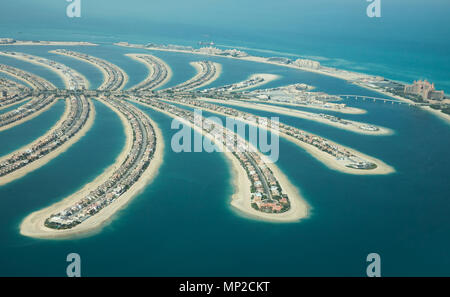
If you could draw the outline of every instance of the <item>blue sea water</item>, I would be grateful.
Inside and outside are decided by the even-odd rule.
[[[161,128],[165,144],[164,161],[156,178],[96,235],[73,240],[37,240],[21,236],[18,231],[21,220],[30,213],[58,201],[74,192],[103,172],[123,149],[125,138],[119,118],[103,104],[95,102],[97,113],[93,127],[79,142],[57,158],[21,179],[0,188],[0,275],[65,276],[67,253],[78,252],[82,259],[82,274],[88,276],[142,275],[155,276],[268,276],[365,275],[367,253],[376,252],[381,255],[383,276],[450,275],[449,239],[450,221],[449,183],[448,178],[450,139],[449,125],[431,114],[405,105],[350,100],[344,103],[369,111],[363,115],[344,115],[350,119],[382,125],[396,131],[392,136],[379,137],[359,135],[305,120],[278,114],[239,108],[263,116],[279,116],[281,121],[327,138],[380,159],[395,168],[396,172],[387,176],[354,176],[330,170],[300,148],[280,138],[280,158],[277,164],[299,190],[310,206],[310,216],[296,224],[273,224],[245,218],[229,205],[233,190],[230,166],[220,153],[174,153],[169,146],[175,130],[170,129],[171,118],[147,108],[141,107]],[[411,35],[395,40],[393,31],[385,33],[390,37],[374,42],[363,38],[365,29],[372,29],[373,38],[379,38],[390,23],[388,18],[378,31],[363,22],[360,28],[347,28],[347,38],[334,37],[330,29],[318,34],[320,28],[308,27],[309,33],[296,28],[275,34],[267,28],[236,30],[237,23],[229,30],[206,29],[202,26],[150,26],[133,30],[122,24],[86,24],[80,21],[61,20],[58,28],[47,24],[28,26],[25,18],[21,26],[9,22],[0,27],[0,35],[23,39],[101,41],[99,47],[64,47],[109,60],[124,69],[130,77],[128,88],[145,78],[147,69],[123,54],[147,51],[114,47],[109,43],[118,41],[171,43],[193,45],[199,40],[214,40],[219,46],[242,46],[247,51],[267,56],[286,55],[314,56],[325,64],[409,81],[423,76],[437,82],[439,87],[449,91],[448,37],[439,41],[438,34],[428,34],[423,43],[411,41]],[[263,88],[299,82],[308,83],[329,94],[379,95],[337,79],[291,69],[248,62],[154,51],[150,52],[167,62],[175,73],[165,87],[173,86],[192,77],[195,73],[189,62],[204,59],[220,62],[223,66],[223,75],[208,88],[242,80],[254,73],[273,73],[282,76]],[[30,121],[0,134],[0,157],[41,136],[62,114],[64,106],[61,101],[50,110]],[[24,47],[12,46],[8,50],[22,51],[56,60],[76,69],[88,78],[93,89],[102,84],[101,72],[90,65],[47,52],[57,47],[37,46]],[[31,64],[0,56],[0,62],[21,68],[41,76],[62,88],[62,80],[49,70]],[[426,31],[413,26],[418,35]]]

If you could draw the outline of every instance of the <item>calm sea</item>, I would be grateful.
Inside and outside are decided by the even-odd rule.
[[[220,153],[174,153],[170,148],[171,137],[176,131],[170,129],[171,118],[142,107],[160,125],[165,141],[164,161],[155,180],[106,226],[96,235],[81,239],[61,241],[36,240],[21,236],[18,231],[21,220],[31,212],[47,206],[69,195],[93,179],[112,163],[123,148],[125,138],[119,118],[100,102],[95,102],[97,113],[95,124],[85,137],[55,160],[23,178],[0,188],[0,275],[65,275],[67,253],[75,252],[81,254],[83,275],[216,276],[228,275],[241,276],[259,275],[296,276],[329,275],[365,276],[367,253],[376,252],[382,257],[382,275],[450,275],[450,236],[450,209],[448,176],[450,139],[449,125],[430,114],[409,106],[348,100],[347,104],[368,110],[366,115],[352,115],[347,118],[383,125],[394,130],[395,135],[384,137],[364,136],[288,116],[280,116],[281,121],[323,136],[381,159],[396,169],[396,173],[388,176],[356,176],[343,174],[330,170],[293,144],[280,139],[280,158],[277,164],[300,190],[311,207],[309,218],[294,224],[272,224],[244,218],[229,205],[232,192],[230,166]],[[349,69],[372,72],[400,80],[419,78],[422,69],[443,88],[450,92],[450,85],[446,79],[449,72],[448,51],[424,49],[421,54],[414,45],[407,56],[399,45],[380,44],[380,48],[364,47],[364,42],[351,46],[350,40],[334,47],[324,47],[320,40],[292,38],[292,33],[264,39],[261,32],[256,36],[211,36],[218,45],[247,47],[262,55],[282,55],[286,52],[306,56],[321,56],[323,63]],[[1,35],[27,39],[63,40],[161,42],[194,44],[199,40],[211,38],[200,30],[184,34],[174,28],[168,28],[163,33],[126,35],[113,28],[100,27],[70,31],[58,30],[0,28]],[[336,79],[279,67],[215,58],[210,58],[223,64],[223,76],[211,86],[239,81],[256,72],[277,73],[283,77],[269,85],[275,86],[302,81],[317,86],[319,90],[335,94],[375,95],[371,92]],[[59,103],[28,123],[0,133],[0,154],[3,155],[36,139],[55,123],[63,111],[64,105]],[[146,77],[145,67],[122,55],[128,52],[142,52],[104,44],[98,47],[70,47],[109,60],[123,68],[130,77],[129,87]],[[35,47],[10,48],[54,59],[75,68],[89,79],[93,88],[101,83],[101,73],[92,66],[47,52],[54,47]],[[171,53],[153,52],[173,67],[174,76],[167,86],[186,80],[194,73],[189,63],[204,57]],[[50,71],[0,56],[0,62],[19,67],[42,76],[61,88],[62,81]],[[271,116],[266,112],[246,110],[260,115]]]

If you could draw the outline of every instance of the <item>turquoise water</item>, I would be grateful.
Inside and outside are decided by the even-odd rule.
[[[23,178],[0,188],[0,275],[65,275],[66,255],[71,252],[80,253],[82,260],[82,274],[91,276],[118,275],[180,276],[265,275],[288,276],[333,275],[365,275],[367,253],[378,252],[382,259],[382,274],[387,275],[449,275],[450,260],[448,256],[450,219],[449,186],[448,179],[450,136],[449,126],[429,113],[408,106],[347,100],[349,105],[366,109],[368,114],[345,116],[352,119],[383,125],[396,131],[394,135],[385,137],[362,136],[305,120],[280,115],[280,121],[328,138],[381,159],[396,169],[396,173],[388,176],[353,176],[330,170],[295,145],[280,138],[280,158],[277,164],[299,189],[311,208],[310,216],[297,224],[273,224],[244,218],[229,205],[233,190],[230,170],[226,159],[220,153],[174,153],[170,147],[171,136],[177,131],[170,129],[171,119],[150,109],[141,107],[161,128],[165,142],[164,162],[153,182],[96,235],[75,240],[53,241],[31,239],[20,235],[18,231],[21,220],[31,212],[49,205],[74,192],[93,179],[112,163],[123,147],[125,139],[119,118],[101,103],[95,102],[97,113],[95,124],[85,137],[56,159]],[[275,86],[296,82],[306,82],[332,94],[356,94],[369,96],[373,93],[337,79],[279,67],[222,59],[210,59],[223,63],[223,75],[215,85],[237,82],[256,72],[278,73],[283,77],[269,85]],[[63,105],[59,104],[26,124],[18,126],[8,134],[0,133],[0,155],[38,137],[63,113]],[[72,47],[108,60],[111,51],[111,59],[126,71],[130,77],[129,87],[146,76],[145,67],[125,57],[123,53],[140,51],[101,45],[96,48]],[[190,78],[195,70],[188,63],[202,57],[158,52],[153,52],[172,67],[175,76],[166,86],[171,86]],[[101,83],[100,73],[89,65],[47,53],[48,47],[15,47],[22,51],[53,58],[74,67],[89,79],[93,88]],[[59,79],[46,70],[37,69],[27,62],[19,66],[44,77],[58,85]],[[243,109],[264,116],[277,115],[265,112]]]

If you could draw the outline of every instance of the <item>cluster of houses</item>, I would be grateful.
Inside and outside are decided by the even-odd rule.
[[[0,128],[5,126],[21,120],[42,109],[54,102],[56,96],[52,95],[40,95],[40,96],[11,111],[0,114]]]
[[[322,92],[311,92],[314,87],[304,84],[293,84],[285,86],[267,89],[262,89],[251,91],[248,95],[261,101],[277,103],[289,103],[307,105],[314,107],[326,108],[339,110],[345,108],[347,104],[341,103],[333,103],[328,101],[338,101],[342,99],[338,96],[332,95]]]
[[[172,91],[185,91],[194,89],[199,87],[205,83],[206,82],[210,80],[215,76],[217,71],[215,63],[214,63],[210,61],[200,61],[198,62],[193,62],[195,63],[201,67],[201,70],[196,76],[189,80],[185,82],[171,88]]]
[[[238,118],[268,127],[279,129],[279,134],[285,134],[307,144],[311,145],[324,152],[334,157],[337,161],[342,162],[345,166],[356,169],[373,169],[377,167],[377,165],[358,156],[357,156],[346,149],[330,142],[323,138],[306,132],[294,127],[280,123],[274,124],[268,118],[261,117],[229,107],[214,104],[200,100],[192,99],[192,95],[187,94],[178,94],[178,96],[171,96],[170,100],[184,104],[192,105],[202,109],[214,111]],[[371,125],[367,125],[367,129],[371,129]]]
[[[223,50],[215,47],[209,46],[207,47],[202,47],[198,49],[194,49],[191,51],[204,54],[211,55],[227,56],[232,57],[247,57],[248,55],[246,52],[235,49],[229,49]]]
[[[0,108],[6,106],[10,105],[23,100],[30,95],[30,89],[14,81],[4,78],[0,78]]]
[[[123,84],[125,80],[125,76],[123,72],[115,65],[102,59],[97,58],[86,54],[70,51],[68,50],[60,49],[53,52],[65,55],[80,59],[85,60],[96,65],[106,71],[105,82],[100,86],[99,90],[104,90],[113,91],[119,89]]]
[[[268,166],[263,161],[260,157],[260,155],[254,152],[237,152],[235,154],[240,161],[246,171],[249,178],[252,184],[251,189],[251,206],[257,210],[268,213],[282,213],[288,211],[290,208],[290,203],[287,195],[283,193],[281,187]]]
[[[157,58],[149,55],[139,55],[136,57],[142,60],[147,64],[151,66],[152,72],[149,78],[144,81],[140,84],[130,90],[151,90],[155,88],[161,84],[168,76],[168,71],[167,67],[164,62]]]
[[[251,78],[234,84],[232,84],[226,85],[221,87],[208,89],[201,91],[204,92],[214,91],[217,92],[234,92],[251,88],[260,84],[264,83],[265,79],[261,76],[255,76]]]
[[[25,81],[34,88],[38,90],[53,90],[56,88],[52,84],[45,80],[35,75],[17,68],[10,66],[2,64],[0,64],[0,72],[3,72],[15,77],[17,77]]]
[[[195,120],[194,112],[180,108],[156,99],[139,97],[135,99],[144,103],[149,104],[157,108],[186,120],[197,126],[212,136],[216,143],[221,142],[238,159],[245,170],[252,184],[251,189],[252,194],[251,199],[251,204],[253,208],[266,213],[282,213],[290,209],[290,203],[287,195],[283,193],[281,188],[276,178],[257,152],[248,149],[249,147],[245,140],[238,136],[234,132],[227,130],[220,124],[211,120],[203,118],[200,122]]]
[[[141,44],[131,44],[127,42],[119,42],[114,44],[116,45],[126,47],[138,48],[155,49],[167,50],[182,51],[211,55],[226,56],[240,58],[250,56],[246,52],[235,49],[225,49],[225,50],[213,47],[213,43],[209,43],[210,46],[203,47],[199,48],[195,48],[191,46],[185,46],[169,44],[168,45],[149,43],[145,45]]]
[[[1,53],[8,56],[17,57],[33,63],[43,64],[48,67],[52,68],[61,73],[67,78],[68,86],[68,90],[83,90],[87,88],[86,83],[84,79],[80,74],[69,67],[63,64],[50,60],[40,57],[38,57],[18,52],[3,52]]]
[[[346,167],[357,169],[373,169],[377,167],[377,165],[360,157],[355,155],[346,149],[334,144],[323,138],[316,135],[310,134],[299,129],[294,127],[279,123],[280,133],[284,133],[298,140],[315,147],[321,151],[326,153],[334,157],[338,161],[342,162]]]
[[[76,203],[60,212],[52,215],[45,220],[45,226],[49,228],[62,230],[65,229],[70,229],[78,225],[90,217],[95,215],[103,209],[115,201],[123,195],[137,182],[148,167],[154,154],[157,140],[152,126],[147,116],[130,104],[111,98],[103,98],[106,100],[124,115],[132,128],[133,134],[132,146],[125,159],[118,169],[114,171],[108,179]]]
[[[69,114],[66,120],[48,135],[34,143],[31,147],[23,151],[17,152],[7,159],[0,163],[0,177],[13,173],[22,168],[52,152],[70,139],[84,126],[89,116],[90,109],[89,106],[90,103],[82,95],[78,98],[70,98],[70,108]]]

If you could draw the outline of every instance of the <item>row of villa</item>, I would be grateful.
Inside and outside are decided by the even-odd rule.
[[[241,119],[270,128],[279,129],[279,134],[284,134],[288,136],[293,137],[297,140],[312,146],[334,157],[338,161],[342,162],[347,167],[355,169],[374,169],[378,166],[376,164],[354,154],[346,149],[319,136],[308,133],[300,129],[280,123],[272,127],[272,122],[268,119],[235,109],[230,107],[213,104],[205,101],[192,99],[191,95],[187,93],[177,94],[166,100],[187,104],[207,110],[222,113],[226,115]]]
[[[58,148],[78,133],[83,127],[85,125],[90,114],[90,103],[83,95],[78,97],[73,97],[69,99],[69,114],[66,120],[48,135],[47,136],[32,144],[32,146],[25,150],[16,153],[0,163],[0,177],[13,173],[50,153]]]
[[[0,114],[0,128],[14,123],[23,119],[41,110],[51,104],[55,101],[55,95],[41,95],[38,97],[33,99],[21,106],[11,111],[4,113]]]
[[[218,71],[215,63],[210,61],[201,61],[199,62],[193,62],[195,63],[199,65],[200,65],[201,69],[197,75],[191,79],[170,89],[170,90],[175,91],[185,91],[194,89],[199,87],[206,82],[210,80],[216,75],[217,71]]]
[[[154,154],[157,140],[153,127],[148,117],[142,112],[129,103],[113,98],[103,98],[126,118],[132,129],[132,143],[131,150],[127,152],[127,156],[118,169],[115,170],[107,180],[69,207],[57,213],[51,215],[45,222],[46,227],[59,230],[70,229],[82,223],[82,222],[95,215],[103,209],[116,201],[123,195],[137,182],[148,167]]]
[[[216,92],[236,92],[245,89],[251,88],[259,84],[264,83],[265,79],[261,76],[256,76],[249,79],[236,83],[222,86],[222,87],[208,89],[201,91],[204,93],[213,91]]]
[[[14,67],[2,64],[0,64],[0,72],[6,73],[7,74],[21,79],[21,80],[25,81],[33,88],[39,90],[52,90],[56,89],[54,85],[36,75],[30,73]]]
[[[341,103],[333,103],[329,101],[338,101],[342,99],[338,96],[332,95],[322,92],[312,92],[314,87],[306,84],[298,83],[274,88],[253,90],[247,94],[253,98],[264,102],[281,103],[286,103],[308,105],[314,107],[321,107],[330,108],[338,110],[345,108],[347,104]]]
[[[132,91],[137,90],[151,90],[157,87],[161,84],[167,79],[169,74],[168,69],[166,64],[158,58],[150,55],[137,55],[136,57],[141,60],[146,64],[152,69],[151,74],[148,79],[144,80],[143,82],[139,84],[135,87],[131,89]]]
[[[85,54],[77,52],[67,50],[63,49],[59,49],[52,52],[84,60],[91,63],[104,70],[108,74],[106,74],[104,83],[99,87],[99,90],[105,90],[114,91],[120,88],[124,85],[126,79],[123,71],[115,65],[105,60]]]
[[[23,101],[28,98],[31,94],[31,90],[23,85],[11,80],[4,78],[0,78],[0,108],[12,105]]]
[[[67,66],[61,63],[43,58],[19,52],[0,52],[0,54],[11,57],[25,60],[32,63],[36,63],[41,64],[56,70],[56,71],[61,72],[63,76],[67,78],[68,86],[67,86],[69,90],[82,90],[87,88],[86,83],[83,77],[79,73]]]
[[[290,209],[290,204],[288,196],[283,192],[281,187],[276,178],[258,153],[250,148],[248,143],[241,137],[232,131],[226,129],[221,125],[208,119],[202,117],[201,121],[196,120],[193,111],[183,109],[154,98],[140,96],[142,97],[131,97],[135,100],[150,105],[155,108],[171,114],[173,116],[181,118],[191,123],[210,135],[215,141],[216,145],[222,145],[238,159],[241,165],[245,170],[251,182],[251,204],[254,209],[268,213],[281,213]]]

